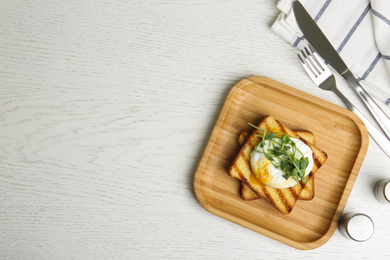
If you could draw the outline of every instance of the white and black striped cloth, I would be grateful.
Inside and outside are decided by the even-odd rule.
[[[335,48],[352,72],[359,81],[373,97],[386,104],[390,104],[390,0],[299,0],[303,5],[313,18]],[[295,0],[279,0],[277,6],[281,12],[277,19],[271,27],[273,31],[281,36],[294,46],[301,49],[308,44],[297,24],[292,8],[292,4]]]

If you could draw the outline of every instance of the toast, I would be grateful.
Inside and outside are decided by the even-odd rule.
[[[313,199],[315,194],[314,185],[314,178],[315,176],[313,174],[311,181],[305,185],[305,187],[302,191],[298,198],[298,199],[305,200],[309,200]],[[248,201],[257,199],[261,199],[262,198],[247,185],[243,182],[241,182],[241,189],[240,193],[242,198]],[[315,145],[315,138],[313,133],[309,131],[305,130],[297,130],[299,131],[294,131],[300,138],[314,145]],[[244,143],[250,132],[250,130],[246,130],[241,133],[238,140],[240,146]]]
[[[259,182],[256,177],[252,172],[249,160],[250,155],[257,145],[261,142],[260,131],[257,129],[253,129],[230,165],[228,172],[230,176],[237,178],[249,186],[252,190],[272,204],[279,211],[284,214],[289,214],[292,210],[305,186],[311,182],[314,175],[327,159],[327,154],[303,139],[300,139],[310,147],[313,152],[314,165],[312,170],[306,178],[305,182],[302,181],[290,188],[279,189],[270,187]],[[289,128],[270,115],[262,117],[261,121],[256,125],[261,129],[265,129],[269,132],[280,133],[284,133],[293,138],[300,138],[297,134]]]

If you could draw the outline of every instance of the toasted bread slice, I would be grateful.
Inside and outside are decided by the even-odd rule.
[[[314,198],[315,192],[314,185],[314,181],[315,175],[313,175],[309,183],[307,183],[298,198],[298,199],[305,200],[310,200]],[[262,198],[247,185],[243,182],[241,184],[241,190],[240,194],[243,199],[248,201],[257,199],[261,199]],[[303,139],[312,144],[315,145],[315,137],[313,133],[309,131],[305,130],[299,130],[297,131],[293,131],[301,138],[299,139]],[[250,132],[250,130],[246,130],[241,133],[238,140],[240,145],[244,143]]]
[[[308,181],[298,197],[298,199],[303,200],[311,200],[314,198],[315,194],[315,187],[314,183],[315,179],[315,175],[312,175],[310,181]],[[243,199],[248,201],[252,200],[261,199],[261,196],[257,193],[252,190],[245,182],[241,182],[241,187],[240,194]]]
[[[325,162],[327,158],[327,154],[320,150],[313,145],[307,142],[306,143],[313,151],[314,166],[305,183],[303,181],[290,188],[279,189],[270,187],[259,182],[256,177],[252,172],[249,160],[251,153],[257,145],[261,142],[260,131],[257,129],[253,129],[234,159],[229,169],[229,175],[237,178],[247,184],[251,189],[271,203],[277,210],[284,214],[289,214],[294,206],[306,184],[309,183],[312,177]],[[300,138],[297,134],[272,116],[264,116],[257,126],[270,132],[278,132],[285,133],[291,137],[296,138]]]

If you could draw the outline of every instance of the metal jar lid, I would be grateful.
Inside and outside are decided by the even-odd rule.
[[[359,213],[351,214],[345,215],[342,219],[339,224],[339,229],[342,234],[346,237],[353,240],[358,242],[362,242],[366,241],[371,238],[374,232],[375,228],[374,224],[371,218],[365,214]]]
[[[376,184],[374,192],[376,199],[380,202],[386,204],[390,204],[390,179],[382,179]]]

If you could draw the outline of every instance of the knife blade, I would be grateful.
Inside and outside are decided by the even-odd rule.
[[[318,26],[303,6],[298,0],[293,3],[293,9],[297,22],[305,37],[308,41],[320,55],[324,59],[347,81],[355,92],[357,94],[376,120],[378,124],[389,139],[390,139],[390,119],[379,106],[365,90],[354,76],[332,45]]]

